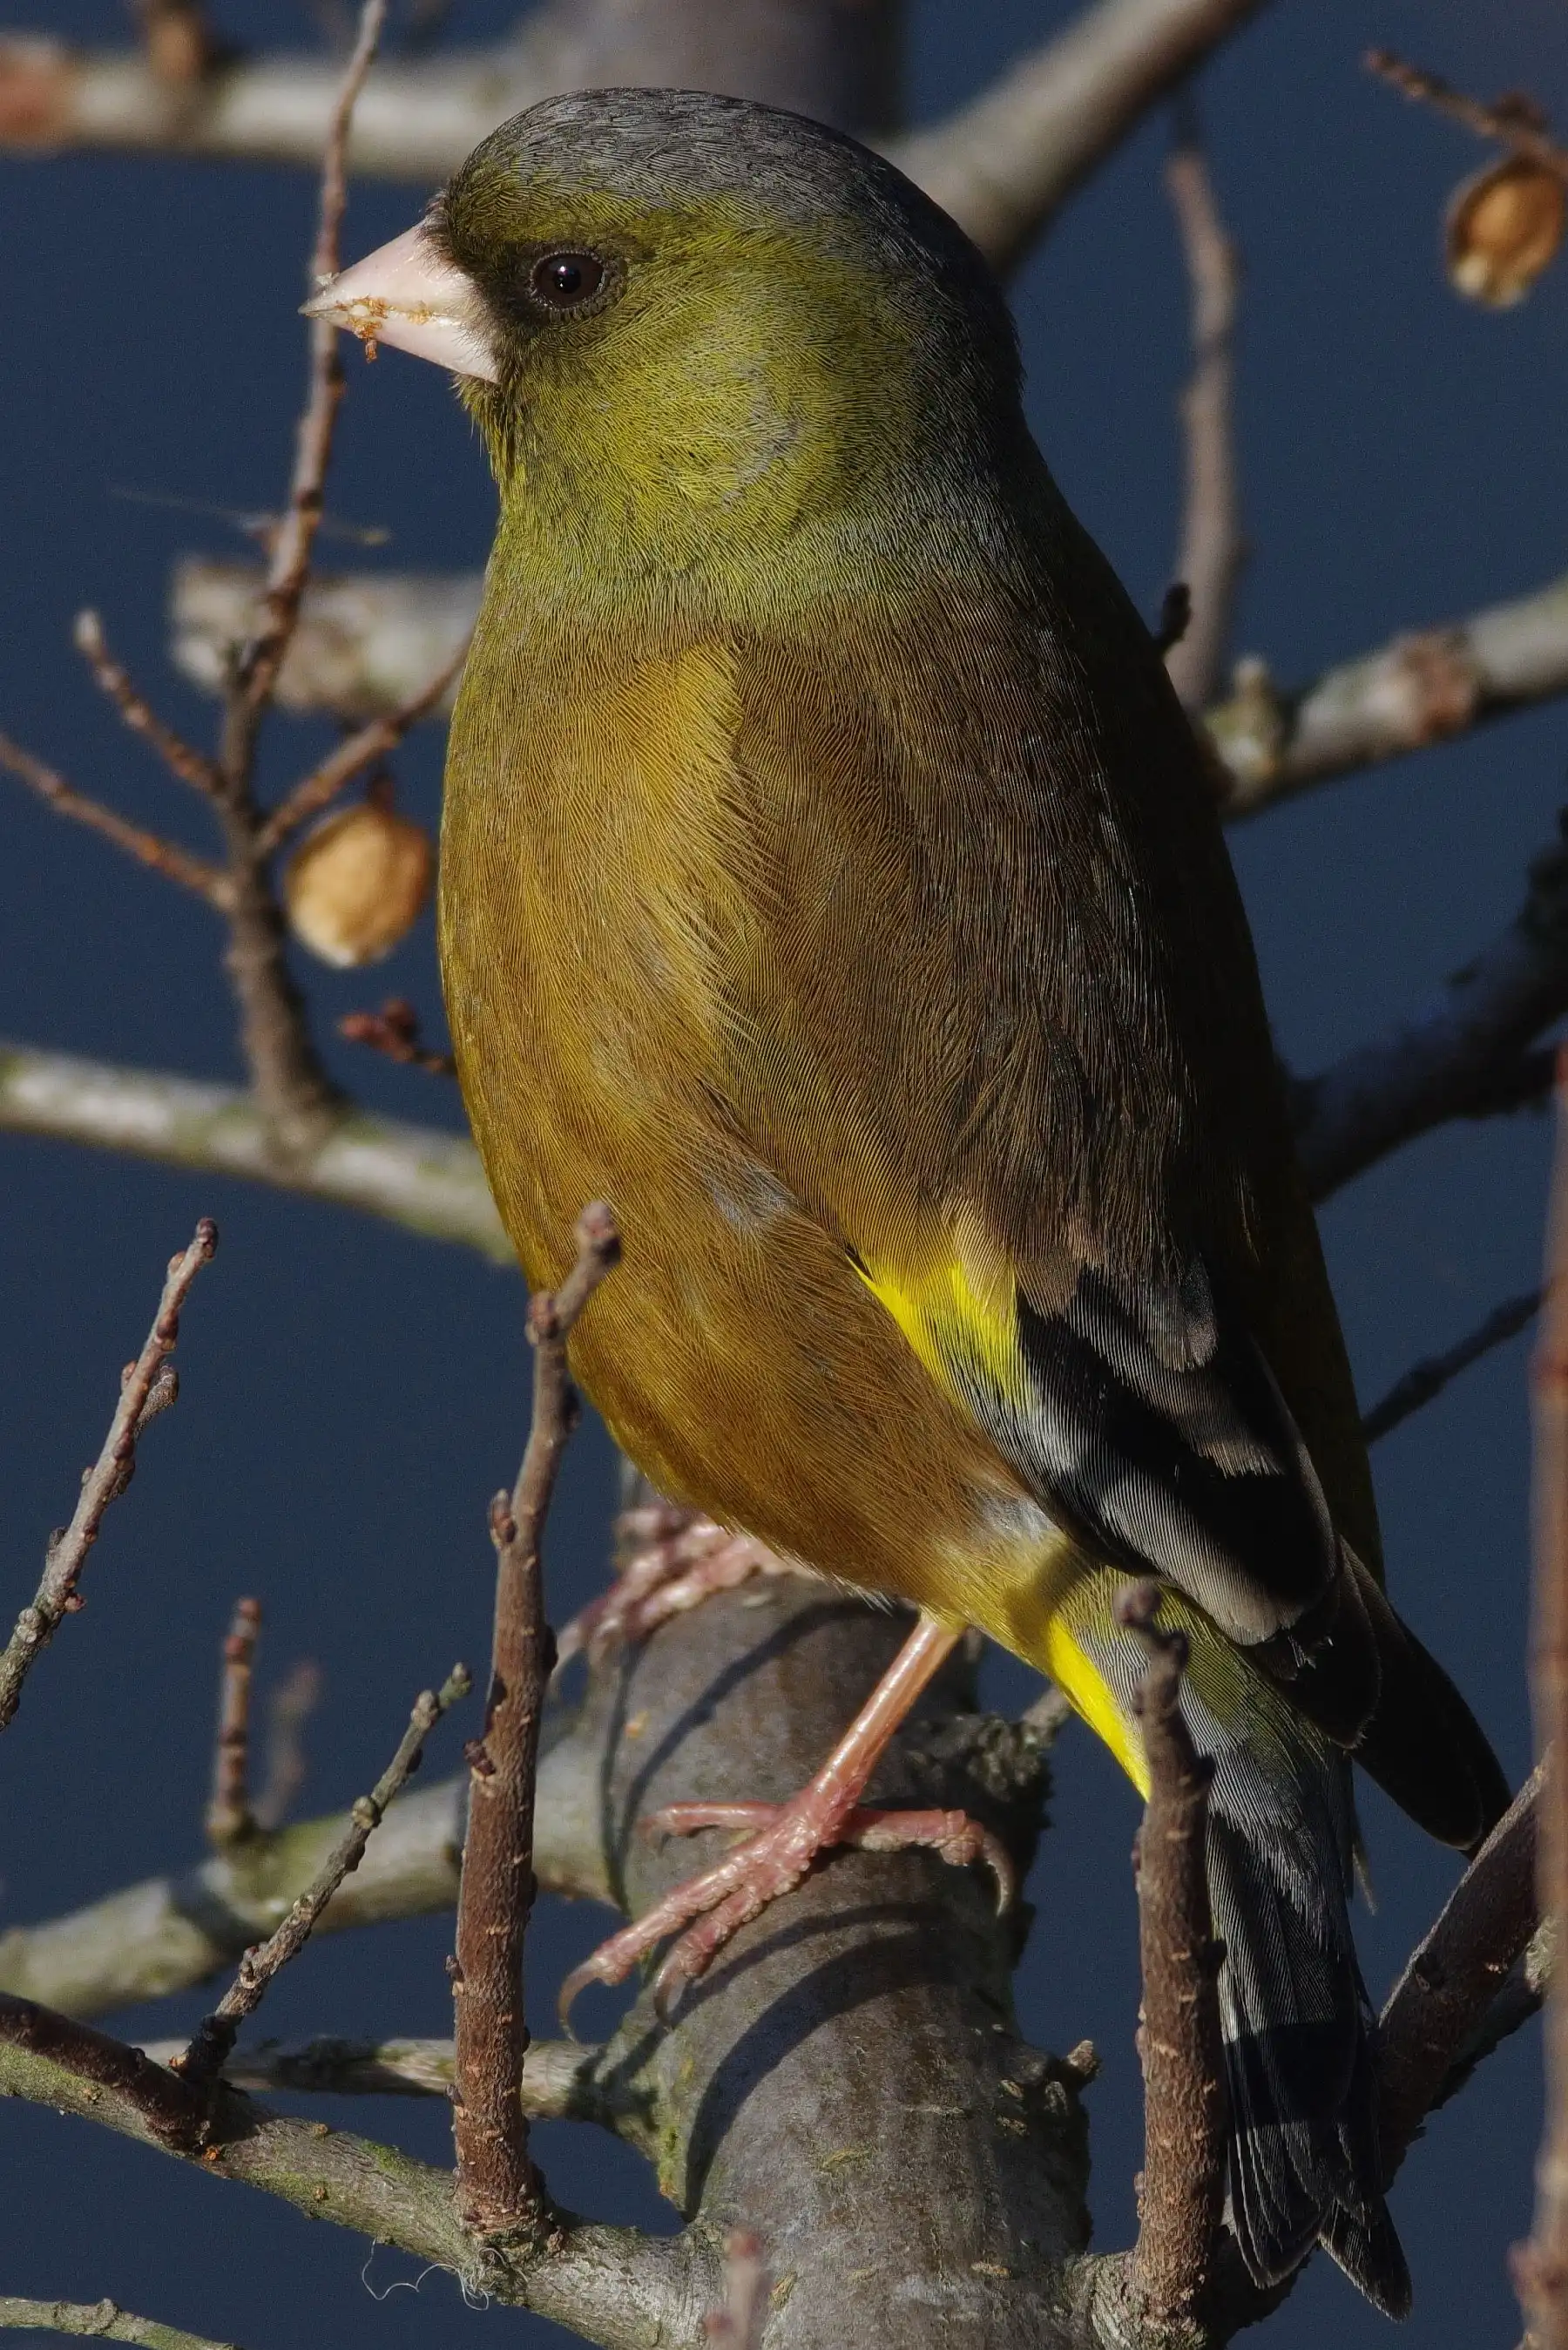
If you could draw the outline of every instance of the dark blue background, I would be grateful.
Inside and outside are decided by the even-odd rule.
[[[485,1643],[491,1569],[483,1506],[514,1465],[524,1418],[520,1284],[475,1259],[317,1205],[47,1145],[3,1139],[3,1608],[31,1594],[46,1529],[66,1516],[171,1252],[210,1209],[224,1239],[187,1315],[182,1402],[157,1430],[88,1575],[90,1604],[38,1669],[4,1752],[0,1923],[44,1915],[193,1854],[205,1792],[215,1644],[237,1593],[265,1600],[268,1671],[307,1651],[324,1665],[327,1703],[312,1729],[311,1807],[347,1799],[379,1769],[414,1690]],[[1285,677],[1545,579],[1563,565],[1564,266],[1517,314],[1481,315],[1449,295],[1436,262],[1440,201],[1479,157],[1466,138],[1367,80],[1359,52],[1382,40],[1486,92],[1524,83],[1550,104],[1568,98],[1568,20],[1558,0],[1297,0],[1269,11],[1204,81],[1219,186],[1249,261],[1240,404],[1251,566],[1240,634]],[[0,724],[123,807],[175,828],[201,819],[113,723],[67,650],[70,616],[88,601],[168,712],[200,733],[212,715],[165,674],[161,603],[171,557],[223,533],[109,494],[117,484],[265,508],[284,479],[303,357],[297,299],[314,196],[303,174],[67,156],[0,164],[0,427],[6,520],[0,577]],[[1309,799],[1234,836],[1282,1042],[1308,1070],[1397,1017],[1508,918],[1562,796],[1564,713],[1552,710]],[[445,2277],[382,2297],[411,2264],[359,2244],[47,2113],[5,2112],[4,2291],[99,2297],[251,2345],[455,2341],[474,2327]],[[1076,205],[1018,286],[1036,429],[1066,488],[1147,609],[1157,608],[1176,536],[1174,394],[1185,364],[1186,298],[1158,174],[1165,130],[1151,123]],[[147,1066],[238,1074],[211,917],[0,784],[0,1033]],[[1401,1607],[1466,1682],[1514,1775],[1525,1766],[1526,1428],[1522,1346],[1515,1344],[1388,1441],[1376,1458],[1394,1587]],[[1548,1137],[1529,1118],[1443,1133],[1366,1179],[1327,1211],[1324,1231],[1365,1396],[1534,1276]],[[1138,2141],[1130,1793],[1085,1733],[1063,1739],[1055,1820],[1033,1890],[1041,1916],[1018,1988],[1026,2029],[1059,2048],[1092,2034],[1106,2061],[1091,2097],[1100,2241],[1127,2241]],[[1538,2095],[1532,2034],[1502,2054],[1412,2158],[1396,2196],[1428,2343],[1514,2339],[1503,2248],[1526,2229]],[[396,532],[389,563],[472,568],[487,545],[492,499],[479,455],[438,374],[395,358],[352,381],[331,505]],[[268,2002],[270,2030],[446,2031],[441,1919],[316,1945]],[[925,119],[957,102],[1067,11],[1010,0],[915,7],[911,107]],[[1366,1820],[1381,1905],[1361,1929],[1368,1981],[1379,1995],[1450,1882],[1454,1866],[1371,1796]],[[607,1447],[589,1433],[574,1452],[551,1565],[557,1618],[597,1583],[612,1491]],[[578,2209],[667,2223],[634,2160],[597,2134],[541,2132],[555,2187]],[[1278,2345],[1382,2340],[1382,2323],[1320,2262],[1272,2328]],[[368,979],[308,973],[320,1023],[397,987],[436,1011],[428,930]],[[367,1099],[411,1117],[454,1119],[441,1087],[332,1045],[333,1062]],[[347,246],[354,254],[408,223],[417,190],[357,188]],[[443,2108],[355,2107],[359,2125],[445,2159]],[[550,1905],[535,1948],[547,1982],[600,1921]],[[51,28],[104,41],[124,30],[111,0],[55,0]],[[242,39],[305,38],[305,18],[231,0],[224,26]],[[409,802],[434,815],[440,745],[427,734],[399,761]],[[269,754],[279,784],[326,735],[279,726]],[[125,2020],[146,2036],[176,2031],[202,2004],[196,1994]],[[478,39],[507,21],[502,0],[469,0],[455,29]],[[1020,1696],[1025,1676],[999,1665],[998,1694]],[[514,2316],[513,2339],[565,2338]]]

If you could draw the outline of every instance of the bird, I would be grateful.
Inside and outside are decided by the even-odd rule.
[[[1376,1503],[1350,1373],[1209,767],[1147,625],[1061,494],[1024,421],[1019,343],[997,281],[961,229],[888,161],[830,128],[751,102],[691,91],[612,88],[548,99],[491,133],[409,230],[324,287],[311,312],[449,368],[494,471],[500,516],[447,751],[438,907],[442,982],[464,1101],[499,1209],[531,1284],[560,1282],[584,1201],[610,1203],[625,1256],[573,1334],[573,1366],[618,1443],[663,1495],[775,1553],[919,1611],[901,1654],[815,1779],[787,1805],[685,1805],[676,1825],[751,1825],[749,1841],[609,1942],[582,1973],[614,1981],[675,1931],[661,1981],[685,1981],[827,1848],[880,1821],[858,1800],[895,1725],[971,1626],[1051,1677],[1147,1796],[1137,1703],[1147,1652],[1126,1596],[1152,1582],[1158,1626],[1186,1640],[1182,1715],[1213,1776],[1205,1837],[1230,2114],[1226,2216],[1252,2279],[1275,2283],[1320,2241],[1376,2305],[1402,2314],[1411,2282],[1382,2193],[1373,2021],[1348,1922],[1357,1849],[1353,1757],[1432,1835],[1470,1852],[1508,1803],[1507,1783],[1468,1706],[1385,1596]],[[984,1839],[959,1814],[890,1815],[955,1861],[984,1856]]]

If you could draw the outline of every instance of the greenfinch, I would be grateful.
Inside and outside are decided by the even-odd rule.
[[[1054,1679],[1147,1793],[1136,1702],[1146,1651],[1116,1606],[1131,1577],[1158,1579],[1160,1621],[1188,1637],[1183,1713],[1214,1774],[1207,1842],[1230,2099],[1229,2221],[1252,2278],[1272,2283],[1320,2241],[1376,2303],[1402,2313],[1410,2281],[1382,2195],[1371,2015],[1346,1917],[1355,1846],[1352,1754],[1434,1835],[1471,1849],[1506,1803],[1506,1783],[1463,1700],[1384,1597],[1374,1496],[1344,1347],[1290,1131],[1251,942],[1199,752],[1146,627],[1061,496],[1025,426],[1014,330],[990,270],[954,224],[882,158],[809,120],[701,93],[613,89],[548,100],[489,136],[413,230],[345,274],[313,306],[358,332],[452,367],[491,455],[501,515],[448,751],[439,890],[441,969],[464,1097],[496,1200],[531,1283],[558,1282],[586,1201],[612,1203],[626,1258],[573,1337],[576,1366],[618,1440],[663,1493],[805,1564],[922,1611],[903,1655],[817,1778],[791,1805],[688,1807],[679,1825],[754,1824],[753,1841],[610,1944],[588,1970],[612,1980],[676,1926],[675,1974],[689,1974],[828,1845],[891,1826],[858,1799],[893,1726],[966,1626],[975,1626]],[[907,1834],[962,1860],[984,1848],[962,1815],[907,1815]]]

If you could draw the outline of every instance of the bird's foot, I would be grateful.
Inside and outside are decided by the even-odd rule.
[[[718,1592],[732,1589],[754,1576],[802,1571],[750,1537],[736,1534],[700,1513],[661,1502],[624,1512],[618,1528],[629,1554],[611,1590],[587,1605],[564,1629],[557,1643],[557,1672],[580,1650],[595,1664],[618,1646],[640,1644],[659,1625]]]
[[[683,1987],[701,1977],[719,1950],[746,1924],[803,1880],[819,1855],[840,1846],[881,1852],[915,1847],[934,1850],[954,1866],[983,1861],[995,1879],[999,1911],[1009,1908],[1016,1891],[1016,1871],[1001,1840],[960,1810],[888,1810],[845,1801],[842,1788],[819,1777],[787,1803],[681,1803],[666,1807],[639,1823],[645,1835],[685,1835],[713,1827],[738,1829],[746,1840],[713,1867],[681,1883],[638,1920],[608,1939],[566,1979],[559,1999],[563,2024],[578,1992],[591,1981],[618,1984],[670,1934],[679,1935],[654,1979],[654,2004],[662,2019]]]

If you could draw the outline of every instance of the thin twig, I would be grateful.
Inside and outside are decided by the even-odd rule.
[[[1166,186],[1177,218],[1190,286],[1192,372],[1180,399],[1186,466],[1182,533],[1175,576],[1189,591],[1187,625],[1167,650],[1166,666],[1183,705],[1196,713],[1211,699],[1222,680],[1237,589],[1247,552],[1242,533],[1233,421],[1233,346],[1241,280],[1237,255],[1220,214],[1191,107],[1179,118],[1178,138],[1166,165]]]
[[[1148,2318],[1159,2324],[1191,2319],[1209,2282],[1226,2181],[1226,2106],[1217,1979],[1221,1952],[1212,1936],[1204,1837],[1213,1764],[1197,1754],[1179,1708],[1188,1649],[1185,1634],[1158,1627],[1158,1586],[1146,1581],[1125,1587],[1117,1601],[1117,1621],[1137,1632],[1151,1652],[1137,1701],[1150,1790],[1137,1847],[1143,1995],[1140,2048],[1145,2081],[1146,2141],[1137,2241],[1130,2261],[1135,2293]]]
[[[1366,68],[1412,100],[1422,102],[1477,134],[1531,160],[1568,182],[1568,151],[1547,136],[1544,116],[1532,100],[1513,95],[1489,105],[1459,91],[1438,76],[1408,63],[1387,50],[1374,47],[1366,54]]]
[[[296,623],[309,570],[312,548],[323,509],[323,491],[345,380],[335,330],[324,320],[310,322],[307,398],[299,423],[288,505],[270,554],[262,627],[240,659],[235,689],[251,713],[257,716],[269,701]],[[312,290],[337,274],[340,265],[340,232],[347,202],[347,146],[355,107],[379,43],[387,13],[387,0],[363,0],[355,45],[345,69],[329,121],[323,159],[317,231],[310,265]]]
[[[261,1604],[251,1596],[239,1599],[223,1647],[218,1726],[215,1742],[213,1790],[205,1819],[206,1838],[214,1850],[223,1850],[254,1835],[257,1823],[249,1800],[249,1749],[250,1707],[254,1656],[262,1618]]]
[[[99,614],[88,608],[78,614],[73,627],[73,642],[87,662],[98,686],[112,702],[128,729],[144,740],[178,779],[210,798],[218,790],[220,779],[213,762],[187,743],[155,712],[125,668],[109,651]]]
[[[19,744],[0,734],[0,766],[26,785],[55,811],[100,834],[129,856],[193,893],[222,912],[231,910],[230,881],[219,867],[132,823],[97,800],[79,792],[53,769]]]
[[[425,1046],[421,1040],[419,1018],[412,1005],[404,998],[388,999],[379,1014],[361,1012],[342,1014],[337,1023],[338,1033],[347,1040],[368,1047],[401,1065],[417,1067],[428,1074],[453,1077],[457,1073],[454,1055]]]
[[[1407,1963],[1385,2005],[1379,2027],[1379,2120],[1386,2180],[1390,2182],[1427,2116],[1444,2096],[1453,2064],[1536,1929],[1536,1823],[1543,1773],[1538,1768],[1484,1844]]]
[[[557,1293],[533,1298],[527,1326],[535,1354],[533,1411],[529,1435],[514,1492],[496,1495],[490,1514],[497,1563],[493,1660],[483,1732],[472,1747],[470,1816],[459,1895],[453,1977],[457,2080],[453,2096],[458,2214],[466,2230],[485,2238],[537,2234],[547,2215],[545,2188],[529,2157],[527,2126],[516,2092],[529,2039],[524,2012],[523,1960],[527,1922],[535,1890],[533,1817],[540,1720],[552,1661],[542,1593],[541,1546],[545,1519],[577,1407],[567,1370],[566,1338],[595,1289],[618,1261],[620,1243],[609,1209],[595,1203],[578,1218],[576,1262]]]
[[[109,1506],[124,1492],[135,1471],[137,1442],[150,1421],[172,1402],[179,1389],[171,1359],[178,1338],[180,1310],[199,1270],[211,1259],[217,1246],[217,1227],[210,1218],[201,1219],[190,1246],[171,1260],[153,1325],[139,1357],[123,1373],[119,1399],[99,1458],[87,1473],[69,1524],[50,1538],[44,1574],[31,1605],[24,1609],[0,1659],[0,1731],[14,1719],[26,1674],[65,1616],[84,1604],[76,1586]]]
[[[1466,1369],[1525,1328],[1540,1309],[1542,1295],[1538,1287],[1499,1305],[1478,1326],[1443,1353],[1421,1359],[1398,1378],[1362,1419],[1362,1436],[1368,1445],[1375,1443],[1430,1402]]]
[[[466,660],[467,641],[420,691],[393,713],[371,720],[347,739],[309,775],[303,779],[270,814],[261,830],[257,846],[265,855],[272,853],[310,817],[327,806],[358,774],[394,749],[411,727],[421,720],[444,699]]]
[[[143,2345],[143,2350],[236,2350],[236,2345],[217,2343],[176,2327],[127,2313],[108,2298],[94,2305],[0,2296],[0,2330],[32,2330]]]
[[[303,1735],[305,1726],[318,1702],[321,1684],[320,1668],[309,1658],[296,1660],[269,1697],[265,1777],[253,1808],[254,1822],[263,1833],[275,1831],[286,1822],[308,1774]]]
[[[762,2350],[763,2332],[769,2308],[770,2280],[762,2260],[760,2240],[749,2230],[732,2230],[725,2244],[725,2293],[723,2304],[704,2316],[704,2332],[710,2341],[732,2345],[734,2350]]]
[[[205,2092],[214,2084],[245,2020],[259,2005],[272,1980],[304,1947],[322,1912],[347,1876],[357,1868],[370,1836],[421,1758],[426,1738],[447,1709],[468,1692],[471,1683],[466,1667],[456,1665],[439,1692],[421,1691],[396,1752],[369,1795],[361,1797],[351,1807],[348,1828],[317,1876],[268,1940],[244,1954],[232,1986],[213,2012],[202,2022],[184,2054],[173,2065],[186,2084]]]
[[[1558,1076],[1558,1134],[1546,1252],[1546,1296],[1532,1378],[1535,1451],[1533,1487],[1534,1579],[1531,1650],[1532,1695],[1537,1757],[1549,1758],[1539,1814],[1538,1894],[1541,1917],[1561,1925],[1568,1911],[1568,1775],[1561,1766],[1568,1752],[1568,1056],[1564,1055]],[[1568,2350],[1568,1987],[1557,1979],[1547,1995],[1544,2043],[1546,2082],[1545,2126],[1538,2164],[1534,2227],[1529,2242],[1514,2251],[1514,2275],[1531,2335],[1541,2350]]]

